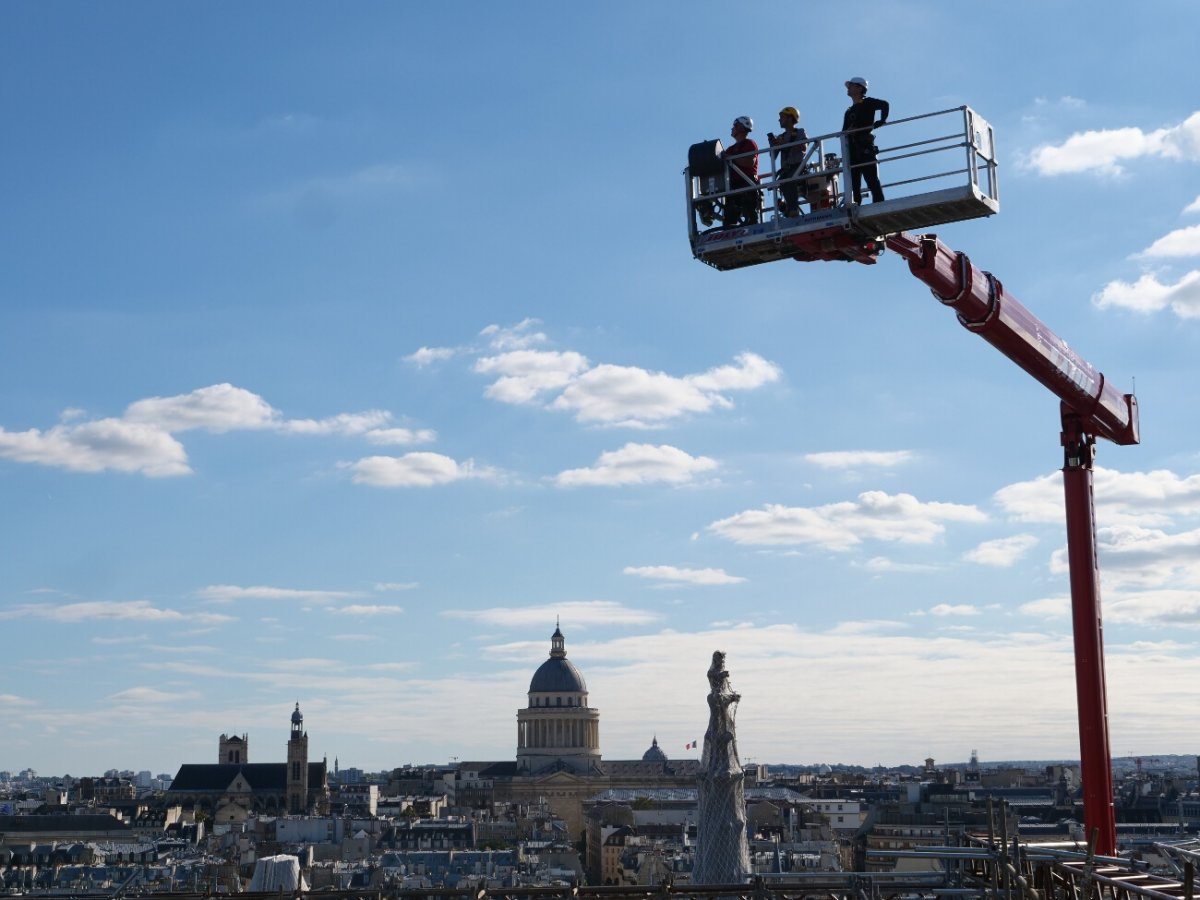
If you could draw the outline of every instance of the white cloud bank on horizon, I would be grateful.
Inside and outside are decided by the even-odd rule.
[[[742,695],[737,722],[742,757],[767,762],[901,764],[929,757],[965,761],[971,747],[981,747],[983,758],[1076,758],[1078,747],[1071,640],[1066,630],[927,634],[901,631],[870,622],[844,622],[823,630],[792,624],[718,626],[685,630],[651,628],[631,634],[583,637],[574,626],[566,630],[569,657],[587,680],[590,706],[600,709],[605,759],[638,759],[654,735],[671,758],[695,758],[682,745],[704,735],[706,672],[714,648],[726,651],[732,686]],[[104,688],[104,696],[147,700],[122,710],[121,745],[107,754],[118,758],[134,746],[165,755],[144,762],[154,770],[177,766],[180,746],[208,747],[208,736],[244,722],[285,735],[295,698],[300,697],[307,727],[317,742],[336,736],[343,761],[353,752],[356,766],[374,770],[406,760],[512,759],[517,749],[512,714],[526,705],[530,677],[547,656],[554,606],[497,611],[495,625],[505,626],[511,613],[532,612],[540,638],[519,643],[491,643],[481,647],[482,668],[440,664],[435,670],[416,669],[389,659],[395,648],[379,647],[360,659],[303,659],[303,665],[269,667],[252,659],[245,665],[150,659]],[[1200,726],[1193,712],[1200,701],[1200,659],[1194,643],[1178,636],[1167,642],[1110,643],[1106,657],[1111,735],[1114,746],[1185,747],[1200,741]],[[97,734],[110,734],[111,715],[95,704],[82,708],[0,694],[11,744],[26,753],[20,736],[53,728],[57,738],[38,758],[46,771],[75,771],[80,763],[67,752],[84,745],[95,751]],[[200,677],[209,685],[200,699],[181,705],[155,693],[184,689]],[[1000,679],[1006,688],[980,707],[977,686]],[[838,691],[813,689],[827,672],[838,672]],[[845,715],[845,697],[857,697],[855,715]],[[380,696],[389,697],[389,715],[379,716]],[[958,609],[943,616],[949,622],[971,614]],[[848,646],[862,665],[845,666]],[[940,703],[925,702],[935,682]],[[1176,701],[1165,706],[1154,701],[1166,692]],[[964,711],[947,721],[945,708]]]
[[[1053,176],[1086,172],[1095,172],[1110,176],[1118,176],[1124,173],[1121,162],[1146,157],[1193,161],[1200,160],[1200,112],[1195,112],[1181,123],[1147,132],[1135,127],[1086,131],[1073,134],[1059,145],[1044,145],[1034,149],[1024,162],[1040,175]]]

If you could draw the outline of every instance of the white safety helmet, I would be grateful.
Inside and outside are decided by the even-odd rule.
[[[734,121],[734,125],[739,125],[746,129],[747,132],[752,132],[754,127],[752,118],[748,116],[739,116]]]
[[[855,76],[845,82],[845,86],[848,87],[853,84],[860,85],[864,90],[868,90],[869,88],[868,82],[866,78],[859,76]]]

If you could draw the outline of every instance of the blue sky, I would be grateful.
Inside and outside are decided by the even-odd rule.
[[[681,175],[689,143],[726,134],[733,115],[753,115],[760,142],[781,105],[796,105],[811,135],[840,127],[846,77],[863,74],[899,117],[969,104],[995,125],[1001,164],[1001,214],[939,229],[1114,382],[1140,396],[1143,445],[1100,448],[1096,480],[1113,753],[1193,753],[1200,742],[1200,442],[1195,397],[1200,341],[1200,127],[1193,58],[1200,12],[1192,2],[1150,2],[1134,17],[1052,0],[1003,4],[881,3],[859,18],[825,19],[816,5],[683,3],[6,3],[0,6],[0,177],[7,214],[0,218],[0,769],[87,774],[113,767],[173,772],[180,763],[213,761],[220,732],[249,732],[257,762],[282,758],[292,704],[301,702],[313,753],[372,770],[421,761],[514,758],[515,714],[558,619],[599,711],[605,758],[639,757],[655,735],[672,756],[704,733],[707,658],[723,648],[737,690],[743,760],[877,763],[1078,756],[1062,519],[1057,401],[943,310],[891,253],[874,267],[784,262],[721,274],[690,258]]]

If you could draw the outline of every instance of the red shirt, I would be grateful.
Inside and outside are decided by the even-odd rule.
[[[755,141],[749,138],[744,138],[724,150],[723,156],[727,158],[746,153],[755,154],[741,159],[731,160],[731,166],[741,170],[744,175],[753,183],[758,183],[758,146]],[[730,185],[733,189],[746,186],[738,176],[732,176]]]

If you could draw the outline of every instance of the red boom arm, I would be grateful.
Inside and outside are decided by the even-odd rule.
[[[981,336],[1055,394],[1082,419],[1084,431],[1122,446],[1140,442],[1136,398],[1131,394],[1121,395],[1105,378],[1013,297],[1004,291],[999,280],[975,267],[965,254],[952,251],[933,235],[914,236],[901,232],[887,237],[887,246],[907,260],[912,273],[927,284],[942,303],[956,310],[960,323]]]
[[[1095,437],[1100,436],[1122,446],[1140,442],[1137,400],[1132,394],[1121,395],[1106,379],[1014,298],[1005,293],[999,280],[975,267],[964,254],[951,251],[933,235],[913,236],[901,233],[888,236],[886,245],[906,259],[913,274],[930,286],[933,295],[956,311],[961,325],[980,335],[1061,399],[1064,486],[1084,804],[1085,829],[1099,855],[1116,854],[1116,833],[1108,726],[1092,480]]]

